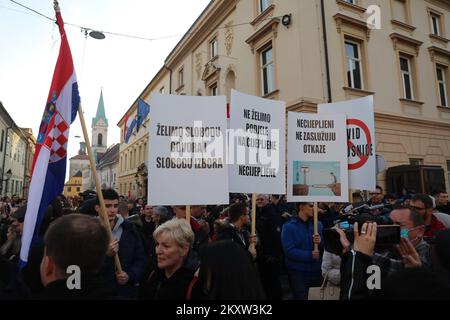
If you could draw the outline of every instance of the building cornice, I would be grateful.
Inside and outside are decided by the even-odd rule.
[[[445,10],[450,11],[450,0],[424,0],[429,3],[437,6]]]
[[[397,124],[403,124],[407,123],[410,125],[416,125],[424,127],[429,127],[434,129],[439,128],[450,130],[450,122],[438,121],[430,119],[419,118],[408,116],[404,116],[396,114],[392,114],[381,112],[375,112],[375,120],[381,120]]]
[[[371,39],[370,38],[371,29],[369,28],[368,27],[366,22],[346,15],[341,13],[336,13],[333,17],[336,23],[337,32],[340,33],[342,32],[342,25],[346,24],[357,28],[366,32],[367,39]]]
[[[445,58],[450,58],[450,51],[434,46],[432,46],[428,48],[429,53],[430,51],[431,60],[434,61],[436,56],[439,55],[447,57]]]
[[[398,33],[393,33],[389,35],[392,40],[394,46],[394,50],[397,50],[398,46],[398,43],[404,43],[414,48],[416,55],[418,55],[420,48],[423,44],[423,42],[409,37],[403,35]]]
[[[208,37],[210,33],[214,31],[235,9],[239,0],[212,0],[208,6],[198,18],[165,60],[165,65],[170,68],[175,68],[179,60],[183,58],[186,53],[193,51],[193,48],[197,48]]]

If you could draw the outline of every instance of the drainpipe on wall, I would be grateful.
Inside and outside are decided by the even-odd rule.
[[[169,85],[169,94],[172,94],[172,78],[173,70],[166,65],[163,66],[168,70],[169,70],[170,73],[169,80],[170,78],[169,82],[170,80]]]
[[[327,85],[328,99],[328,103],[331,103],[332,101],[331,83],[330,76],[329,58],[328,51],[327,30],[325,13],[325,9],[324,0],[321,0],[321,7],[322,23],[323,33],[325,52],[325,59],[326,69]]]

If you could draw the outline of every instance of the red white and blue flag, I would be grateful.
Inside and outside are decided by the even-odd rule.
[[[53,200],[63,192],[66,171],[67,151],[70,125],[75,120],[80,102],[77,82],[71,53],[64,27],[61,13],[56,11],[56,20],[61,36],[61,45],[46,106],[40,127],[33,161],[31,183],[28,198],[27,209],[25,217],[20,256],[20,263],[22,267],[27,263],[30,248],[42,240],[39,234],[41,223],[44,217],[46,209]]]

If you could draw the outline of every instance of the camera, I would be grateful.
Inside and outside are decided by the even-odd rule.
[[[392,246],[400,243],[401,233],[401,228],[399,225],[395,225],[389,220],[382,216],[374,216],[368,213],[361,213],[357,214],[344,214],[337,222],[339,226],[344,232],[350,243],[354,243],[354,223],[358,222],[359,233],[364,223],[369,222],[377,222],[377,234],[375,251],[380,251],[391,248]],[[336,255],[341,255],[343,250],[339,233],[333,228],[323,230],[323,234],[325,246],[325,250]]]

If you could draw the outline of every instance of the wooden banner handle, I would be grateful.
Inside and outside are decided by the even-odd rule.
[[[189,205],[187,206],[186,207],[186,220],[190,225],[191,211],[191,206]]]
[[[88,132],[87,131],[84,117],[81,104],[80,104],[78,108],[78,112],[82,128],[87,151],[89,157],[90,165],[94,180],[98,198],[100,203],[100,211],[99,215],[102,223],[105,227],[107,231],[110,244],[112,241],[112,233],[109,221],[107,214],[103,196],[101,187],[99,179],[97,173],[96,166],[90,144]],[[117,273],[121,273],[123,272],[118,254],[116,254],[114,258]]]

